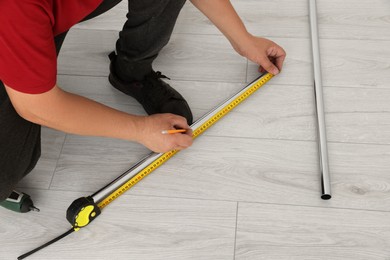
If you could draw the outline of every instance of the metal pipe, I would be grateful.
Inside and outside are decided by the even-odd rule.
[[[309,0],[310,24],[311,37],[312,47],[313,65],[314,71],[314,80],[315,100],[317,119],[318,140],[319,156],[319,163],[321,175],[322,189],[322,193],[321,198],[326,200],[331,198],[331,193],[330,178],[328,162],[327,142],[326,133],[325,117],[323,97],[323,93],[321,71],[319,41],[317,19],[317,13],[316,0]]]
[[[148,155],[139,161],[135,164],[129,169],[114,180],[96,192],[92,195],[91,196],[93,200],[96,204],[98,204],[112,193],[141,171],[147,166],[151,163],[156,160],[164,154],[162,153],[155,153],[153,152]]]

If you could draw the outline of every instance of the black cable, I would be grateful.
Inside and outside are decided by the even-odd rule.
[[[70,234],[75,231],[74,228],[72,228],[63,234],[57,237],[41,246],[22,255],[17,258],[19,260],[21,260],[44,248],[54,243]]]

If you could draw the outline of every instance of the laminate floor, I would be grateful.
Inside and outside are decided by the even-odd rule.
[[[320,178],[319,171],[307,0],[231,0],[250,32],[267,37],[284,47],[288,54],[283,71],[195,141],[192,147],[176,155],[138,184],[104,209],[102,214],[92,224],[27,259],[162,259],[249,260],[313,259],[390,260],[390,2],[386,0],[318,0],[319,29],[332,192],[332,200],[320,200]],[[44,243],[69,229],[65,216],[66,209],[76,198],[93,194],[150,152],[140,144],[111,139],[76,136],[44,128],[42,135],[43,153],[37,168],[20,183],[19,188],[32,196],[41,213],[18,214],[0,209],[0,259],[12,259]],[[257,77],[257,66],[235,53],[225,38],[188,1],[181,13],[170,42],[155,61],[155,68],[171,78],[170,84],[184,95],[192,109],[195,120]],[[107,79],[109,62],[107,54],[112,51],[126,15],[127,0],[93,20],[74,26],[66,39],[58,61],[58,84],[65,89],[130,113],[146,114],[136,101],[111,87]]]

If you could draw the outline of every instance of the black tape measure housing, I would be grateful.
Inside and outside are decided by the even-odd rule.
[[[91,196],[87,197],[82,197],[77,199],[69,206],[67,210],[66,217],[69,222],[75,229],[76,230],[87,225],[97,217],[101,212],[100,208],[96,205]]]

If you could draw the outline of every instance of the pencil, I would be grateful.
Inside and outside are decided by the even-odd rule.
[[[178,133],[182,133],[188,131],[185,129],[173,129],[171,130],[164,130],[160,133],[165,134],[171,134]]]

